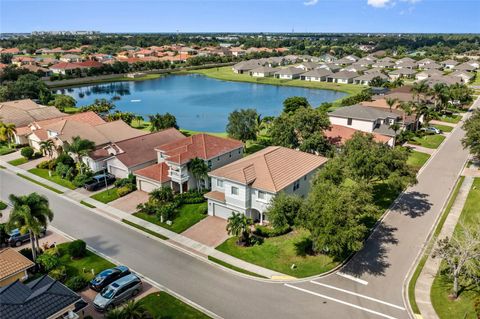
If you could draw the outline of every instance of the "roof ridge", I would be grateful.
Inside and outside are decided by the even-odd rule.
[[[275,191],[277,191],[277,186],[273,178],[270,177],[272,177],[272,173],[267,160],[266,157],[267,154],[271,154],[274,151],[278,150],[280,147],[278,146],[276,147],[270,151],[266,152],[263,154],[262,155],[263,158],[267,168],[269,174],[268,175],[271,180],[273,185],[274,185]]]

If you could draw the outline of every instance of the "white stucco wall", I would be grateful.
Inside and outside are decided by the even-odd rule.
[[[352,125],[347,125],[349,119],[345,118],[332,116],[331,115],[329,116],[331,124],[341,125],[342,126],[349,127],[365,132],[373,132],[374,126],[374,122],[366,121],[364,120],[352,119]]]

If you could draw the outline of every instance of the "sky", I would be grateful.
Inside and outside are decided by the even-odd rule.
[[[210,0],[206,1],[194,0],[59,0],[52,1],[39,0],[0,0],[0,32],[21,32],[63,30],[92,30],[104,32],[291,32],[348,32],[429,33],[480,33],[480,0]]]

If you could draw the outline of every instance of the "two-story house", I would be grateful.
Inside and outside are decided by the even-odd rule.
[[[157,154],[157,163],[134,172],[137,178],[137,189],[148,192],[160,187],[169,186],[176,192],[182,193],[191,189],[196,189],[198,184],[203,188],[210,188],[209,178],[206,176],[198,182],[189,168],[189,162],[195,158],[203,159],[209,171],[223,166],[243,157],[243,143],[237,140],[219,137],[207,134],[197,134],[154,147]]]
[[[211,178],[212,190],[204,196],[208,199],[208,214],[226,219],[230,217],[233,212],[240,212],[257,222],[262,223],[268,219],[265,213],[271,201],[278,193],[283,192],[290,194],[297,194],[302,197],[308,195],[311,180],[315,173],[327,160],[323,157],[279,146],[270,146],[260,151],[217,169],[213,170],[208,174]]]

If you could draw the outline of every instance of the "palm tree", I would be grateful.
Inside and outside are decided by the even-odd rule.
[[[95,148],[95,143],[89,140],[85,139],[83,139],[79,136],[75,136],[69,144],[64,145],[64,148],[67,153],[70,153],[74,155],[74,160],[77,162],[82,163],[82,158]],[[83,174],[82,169],[82,165],[80,165],[81,174]]]
[[[173,201],[174,197],[173,190],[169,187],[159,187],[161,188],[154,189],[150,194],[150,199],[151,199],[159,203],[163,203],[164,204]]]
[[[7,141],[9,149],[11,147],[11,143],[13,140],[16,132],[16,128],[15,124],[11,123],[4,123],[0,121],[0,140],[5,141]]]
[[[425,94],[429,92],[429,87],[425,79],[422,81],[413,83],[412,89],[413,95],[417,97],[417,101],[419,104],[420,100],[420,97],[425,95]]]
[[[140,319],[147,318],[147,312],[143,304],[138,301],[133,300],[129,300],[121,309],[121,311],[124,319]]]
[[[121,308],[115,308],[110,310],[105,314],[104,318],[107,319],[125,319],[123,311]]]
[[[32,249],[32,254],[34,261],[36,260],[37,252],[39,248],[38,237],[43,227],[46,227],[49,221],[53,220],[53,211],[50,209],[48,199],[44,196],[32,192],[30,195],[18,196],[12,194],[8,197],[13,206],[6,228],[10,231],[16,228],[27,231],[29,232]]]
[[[158,113],[154,115],[149,115],[150,126],[150,130],[151,132],[155,132],[160,130],[162,126],[162,120],[159,113],[158,115]]]
[[[54,148],[55,148],[54,142],[50,139],[48,139],[48,140],[40,142],[40,151],[45,155],[49,155],[47,156],[52,157]]]
[[[233,212],[231,216],[229,217],[226,229],[229,235],[233,235],[233,236],[237,237],[237,244],[243,243],[247,243],[250,233],[250,225],[252,225],[252,220],[245,215],[240,213]]]
[[[192,173],[197,182],[197,189],[201,189],[202,187],[201,180],[205,180],[204,179],[207,175],[208,170],[208,166],[205,163],[205,161],[199,158],[193,158],[188,164],[188,168]]]
[[[392,98],[388,97],[386,98],[386,102],[389,107],[390,112],[392,112],[393,105],[394,106],[397,102],[398,100],[396,98]]]
[[[444,96],[446,92],[446,85],[443,83],[436,83],[430,91],[430,95],[433,97],[434,101],[434,106],[437,111],[437,109],[438,103],[441,102],[443,94]]]

